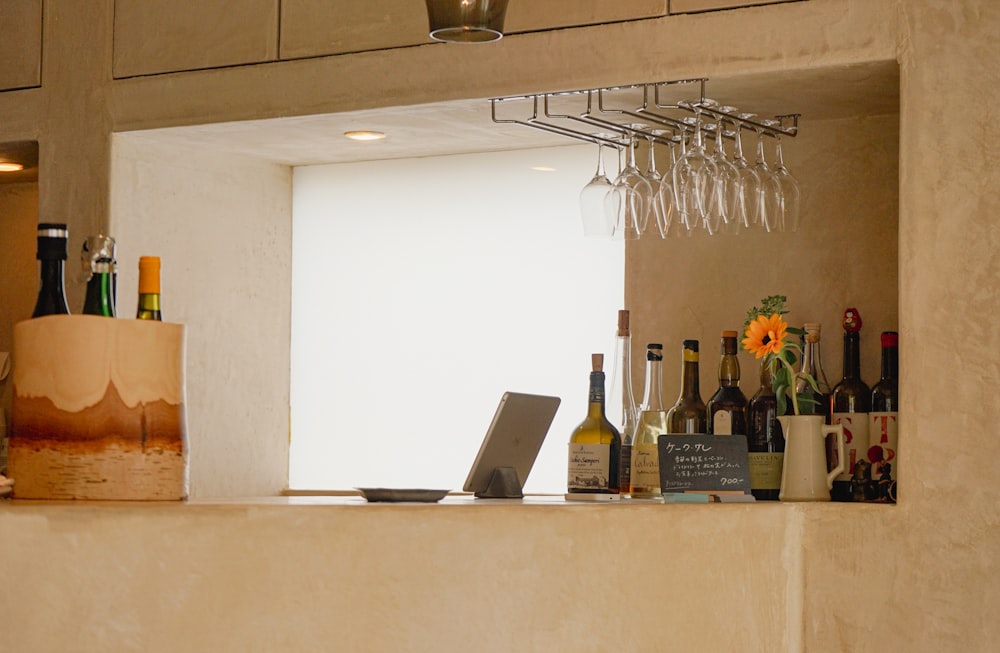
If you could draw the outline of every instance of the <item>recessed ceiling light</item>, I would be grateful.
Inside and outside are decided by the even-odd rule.
[[[387,135],[383,132],[367,130],[357,130],[353,131],[348,131],[344,133],[347,138],[358,141],[372,141],[384,139]]]
[[[12,162],[0,161],[0,172],[15,172],[20,171],[24,169],[24,165],[20,163]]]
[[[547,166],[532,166],[531,169],[533,170],[547,172],[552,172],[556,171],[556,168],[551,167]]]

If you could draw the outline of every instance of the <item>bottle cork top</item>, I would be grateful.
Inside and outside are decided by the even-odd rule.
[[[160,294],[160,258],[156,256],[141,256],[139,260],[139,283],[138,292],[141,294]]]
[[[599,372],[603,371],[603,363],[604,355],[601,353],[593,353],[592,356],[592,372]]]
[[[630,336],[629,315],[629,310],[623,309],[618,311],[618,325],[617,336]]]
[[[738,337],[738,332],[734,330],[723,330],[720,335],[724,338],[734,338]]]
[[[898,333],[891,331],[886,331],[881,334],[881,347],[898,347]]]

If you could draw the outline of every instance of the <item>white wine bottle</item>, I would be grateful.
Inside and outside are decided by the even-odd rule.
[[[699,340],[684,340],[682,351],[682,367],[681,390],[676,403],[667,413],[669,434],[707,434],[707,415],[706,406],[700,395],[699,370]]]
[[[661,389],[662,371],[662,344],[650,342],[647,346],[645,385],[644,396],[640,409],[640,415],[633,444],[630,480],[630,495],[634,498],[654,498],[662,496],[659,471],[658,442],[659,436],[667,433],[667,413],[663,406]]]
[[[162,321],[160,306],[160,258],[153,256],[142,256],[139,260],[139,271],[138,302],[136,319]]]
[[[621,445],[620,434],[605,416],[605,375],[603,371],[603,354],[593,354],[587,416],[573,432],[569,443],[568,466],[568,492],[586,494],[620,494],[619,461]]]

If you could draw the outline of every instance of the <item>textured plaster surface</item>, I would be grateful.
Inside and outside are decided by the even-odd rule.
[[[0,646],[5,650],[315,650],[337,645],[346,650],[486,650],[642,649],[638,642],[660,634],[684,650],[755,649],[764,651],[943,650],[992,651],[1000,638],[997,561],[1000,551],[997,407],[989,392],[1000,384],[1000,328],[996,323],[1000,199],[995,142],[1000,4],[985,0],[821,0],[517,35],[486,48],[419,47],[112,81],[113,1],[47,0],[42,88],[0,93],[0,139],[41,141],[40,215],[70,220],[75,252],[83,235],[111,222],[132,244],[162,246],[180,264],[164,278],[183,289],[172,310],[189,323],[212,311],[221,288],[245,296],[238,320],[209,319],[189,376],[227,389],[205,393],[203,432],[203,483],[220,473],[230,494],[251,494],[258,476],[273,480],[287,433],[287,348],[264,351],[259,362],[225,347],[230,333],[270,310],[274,295],[252,297],[260,278],[212,269],[197,293],[194,268],[219,250],[182,257],[183,234],[233,226],[238,206],[260,217],[243,197],[211,198],[229,184],[251,198],[252,177],[277,196],[271,167],[240,168],[232,158],[182,166],[170,155],[167,175],[132,143],[112,143],[111,131],[309,115],[686,76],[733,76],[896,60],[900,62],[898,312],[902,354],[901,497],[899,506],[756,506],[691,508],[598,506],[465,508],[435,507],[45,506],[18,503],[0,506],[0,577],[16,591],[0,613]],[[127,214],[164,201],[175,220],[129,232]],[[110,173],[113,152],[118,165],[144,170],[150,182]],[[245,375],[265,368],[273,374],[256,386],[240,385]],[[880,161],[890,139],[857,151]],[[237,260],[253,251],[256,232],[235,248]],[[832,214],[856,197],[827,198]],[[628,280],[632,290],[656,281],[639,275]],[[622,595],[637,587],[634,614]],[[226,176],[229,167],[248,172],[237,181]],[[265,337],[281,340],[280,325]],[[494,587],[522,589],[496,595]]]

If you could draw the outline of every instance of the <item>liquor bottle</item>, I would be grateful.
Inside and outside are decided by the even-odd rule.
[[[589,493],[618,494],[620,489],[619,478],[619,463],[621,439],[617,430],[608,420],[605,414],[605,375],[603,371],[603,354],[593,354],[587,416],[573,432],[570,439],[568,462],[568,493]]]
[[[720,347],[719,380],[719,387],[707,403],[707,419],[708,433],[718,435],[747,434],[747,399],[739,387],[740,377],[740,368],[737,356],[737,331],[722,331]]]
[[[798,395],[812,398],[816,403],[812,404],[804,403],[800,400],[800,414],[820,414],[824,416],[824,422],[829,424],[831,411],[831,389],[822,366],[820,350],[821,328],[821,323],[805,323],[803,327],[804,332],[803,354],[801,371],[812,376],[819,388],[819,395],[805,379],[799,379],[796,384],[796,391]]]
[[[700,396],[699,369],[699,342],[695,340],[684,340],[682,351],[682,365],[681,390],[676,403],[668,412],[668,432],[672,434],[703,434],[707,433],[706,407]]]
[[[832,395],[832,424],[842,424],[844,428],[845,454],[846,459],[843,473],[835,479],[830,497],[836,501],[862,500],[870,477],[870,470],[866,458],[868,443],[869,412],[871,405],[871,389],[861,380],[860,361],[860,330],[863,323],[857,309],[848,308],[844,315],[843,379],[834,387]],[[828,437],[828,462],[831,469],[838,464],[836,448],[832,444],[832,437]]]
[[[887,331],[881,334],[881,379],[872,389],[869,429],[869,447],[867,453],[868,459],[871,464],[872,485],[873,492],[869,499],[883,501],[895,501],[895,478],[893,474],[898,446],[898,336],[896,332]]]
[[[110,317],[115,317],[115,309],[113,297],[112,263],[111,259],[101,257],[91,263],[91,277],[87,283],[85,299],[82,314],[96,315]]]
[[[748,451],[751,492],[757,500],[778,500],[779,496],[785,441],[781,427],[777,419],[777,399],[773,389],[773,370],[767,360],[762,360],[760,366],[760,387],[750,400],[748,411]]]
[[[60,314],[69,314],[64,287],[64,269],[68,247],[68,226],[63,223],[42,223],[38,225],[36,258],[41,262],[41,276],[40,289],[32,317],[35,318],[47,315]]]
[[[647,349],[644,397],[642,403],[632,453],[630,494],[634,498],[653,498],[662,496],[659,471],[658,442],[659,436],[668,433],[666,412],[663,406],[661,389],[662,369],[662,345],[658,343],[649,343]]]
[[[153,256],[142,256],[139,260],[139,274],[137,319],[161,321],[160,300],[160,258]]]
[[[631,455],[637,420],[637,409],[631,381],[631,344],[629,311],[623,309],[618,311],[618,326],[616,338],[616,353],[615,366],[612,373],[610,397],[616,399],[620,398],[621,406],[620,418],[616,426],[619,430],[622,442],[619,470],[619,476],[621,495],[627,494],[630,485]]]

